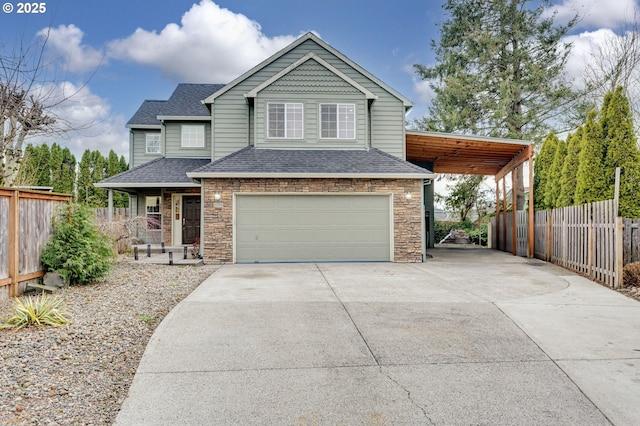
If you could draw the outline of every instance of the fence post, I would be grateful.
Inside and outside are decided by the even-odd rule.
[[[617,216],[615,219],[615,267],[614,288],[617,289],[621,288],[623,284],[623,269],[624,265],[623,252],[623,218]]]
[[[8,270],[11,283],[9,289],[9,297],[16,297],[18,293],[19,263],[19,191],[14,189],[9,201],[9,241]]]
[[[552,227],[553,217],[552,210],[548,210],[547,215],[548,218],[547,223],[547,240],[545,257],[547,262],[551,262],[552,253],[553,231],[553,225]]]

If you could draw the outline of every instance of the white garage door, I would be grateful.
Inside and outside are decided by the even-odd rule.
[[[326,261],[391,261],[391,195],[295,195],[237,195],[235,209],[235,242],[237,262],[303,262]]]

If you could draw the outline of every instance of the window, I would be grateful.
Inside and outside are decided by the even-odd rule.
[[[146,154],[160,154],[160,133],[146,133]]]
[[[268,127],[267,136],[270,138],[303,139],[303,103],[269,103],[267,107],[268,118],[267,116]]]
[[[182,147],[204,147],[204,141],[205,125],[182,125],[182,136],[181,134]]]
[[[320,120],[321,124],[320,134],[321,138],[330,139],[355,139],[355,104],[320,104]]]
[[[161,196],[146,196],[146,215],[147,229],[161,229]]]

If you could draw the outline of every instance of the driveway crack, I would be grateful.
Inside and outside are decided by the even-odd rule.
[[[422,412],[423,415],[430,425],[435,425],[436,423],[431,419],[427,413],[425,408],[414,400],[412,396],[411,391],[404,386],[399,382],[393,378],[390,374],[385,373],[382,366],[379,366],[380,373],[386,377],[399,388],[406,393],[408,401]]]
[[[351,314],[348,309],[344,303],[340,298],[333,287],[331,285],[329,281],[324,274],[317,264],[315,264],[317,269],[325,281],[327,285],[334,295],[336,299],[341,305],[358,334],[365,345],[376,365],[381,366],[379,361],[362,332],[354,320]]]

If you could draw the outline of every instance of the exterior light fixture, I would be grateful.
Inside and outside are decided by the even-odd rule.
[[[405,199],[408,201],[412,199],[412,195],[411,192],[406,192],[405,195]]]
[[[216,202],[221,200],[222,196],[221,198],[221,193],[219,192],[215,192],[213,197]]]

